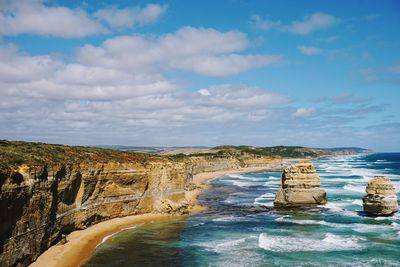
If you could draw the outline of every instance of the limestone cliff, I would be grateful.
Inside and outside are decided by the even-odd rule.
[[[281,186],[276,194],[274,205],[277,206],[299,206],[317,204],[326,204],[326,192],[322,189],[320,189],[320,178],[311,162],[307,160],[303,160],[298,163],[285,168],[282,175]]]
[[[267,157],[260,157],[256,159],[225,156],[213,157],[197,157],[173,158],[86,148],[67,147],[63,146],[49,147],[41,144],[28,146],[24,144],[17,150],[14,145],[0,151],[0,266],[26,266],[37,258],[43,251],[60,241],[63,235],[112,218],[151,212],[186,213],[188,206],[185,197],[185,190],[190,190],[193,175],[202,172],[226,170],[244,167],[268,165],[272,159]]]
[[[142,163],[119,163],[115,162],[96,164],[80,164],[45,166],[32,166],[22,165],[17,170],[2,174],[4,182],[1,188],[0,201],[1,218],[0,231],[0,244],[2,255],[2,262],[4,266],[27,265],[51,245],[59,241],[62,234],[66,234],[77,229],[83,229],[91,225],[111,218],[154,211],[165,198],[177,202],[185,202],[184,193],[185,185],[190,182],[185,164],[159,160]]]
[[[385,176],[375,176],[368,184],[366,190],[367,195],[363,197],[363,205],[364,211],[370,215],[375,216],[387,216],[392,214],[398,211],[398,205],[396,193],[395,189],[389,178]]]

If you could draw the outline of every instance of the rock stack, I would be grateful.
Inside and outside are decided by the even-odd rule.
[[[394,187],[390,180],[388,176],[375,176],[368,184],[366,191],[367,195],[363,197],[363,205],[364,211],[368,214],[372,216],[388,216],[398,211],[398,206],[396,192]]]
[[[283,171],[281,183],[281,187],[276,194],[274,204],[276,206],[304,206],[316,204],[324,204],[327,202],[326,197],[326,192],[320,188],[320,178],[311,162],[308,160],[303,160],[298,163],[285,168]]]

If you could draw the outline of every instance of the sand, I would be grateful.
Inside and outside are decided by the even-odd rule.
[[[116,218],[93,225],[84,230],[75,231],[67,236],[67,243],[55,245],[51,247],[41,255],[38,258],[35,262],[30,265],[32,267],[73,267],[80,266],[90,258],[95,249],[104,239],[113,234],[124,230],[136,225],[139,225],[178,215],[154,214],[143,214],[141,215],[134,215],[120,218]],[[265,167],[256,167],[213,172],[203,173],[198,174],[193,177],[193,181],[197,188],[193,190],[186,192],[186,198],[193,206],[190,210],[190,214],[207,209],[199,205],[197,199],[198,195],[209,187],[207,183],[209,180],[223,175],[240,173],[279,168],[278,164]]]

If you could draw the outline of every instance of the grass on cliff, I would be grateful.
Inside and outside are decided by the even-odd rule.
[[[144,161],[152,156],[145,154],[120,151],[116,150],[91,147],[73,146],[50,144],[15,141],[0,140],[0,168],[8,168],[18,166],[22,164],[57,164],[77,162],[101,162],[114,161],[118,162],[139,161]]]
[[[301,158],[327,156],[342,151],[358,152],[362,150],[358,148],[346,148],[330,149],[308,148],[297,146],[284,146],[264,147],[242,146],[232,146],[230,145],[218,146],[201,153],[193,153],[189,155],[181,153],[173,155],[164,155],[166,156],[103,148],[50,144],[15,141],[0,140],[0,169],[10,168],[25,164],[33,165],[38,164],[61,164],[77,162],[87,163],[115,161],[116,162],[146,162],[149,158],[156,159],[166,158],[175,161],[183,161],[191,157],[203,157],[211,159],[216,158],[230,158],[235,157],[239,159],[264,156],[267,157]]]
[[[308,148],[297,146],[284,146],[264,147],[242,146],[233,146],[226,145],[222,146],[217,146],[212,149],[219,152],[216,153],[223,153],[235,155],[239,154],[242,155],[256,155],[272,157],[299,158],[310,157],[318,157],[325,152],[319,149]]]

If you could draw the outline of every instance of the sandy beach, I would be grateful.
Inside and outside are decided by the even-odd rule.
[[[106,237],[134,226],[178,215],[156,214],[148,214],[134,215],[120,218],[116,218],[93,225],[84,230],[74,231],[67,236],[67,243],[55,245],[51,247],[41,255],[29,266],[34,267],[73,267],[80,266],[86,262],[91,256],[96,248]],[[186,197],[188,201],[192,206],[190,213],[199,212],[207,208],[198,204],[197,198],[201,193],[209,187],[207,183],[209,180],[223,175],[249,172],[262,170],[279,168],[281,164],[271,164],[271,166],[259,167],[254,167],[221,171],[202,173],[198,174],[193,177],[193,181],[197,188],[193,190],[186,192]]]

